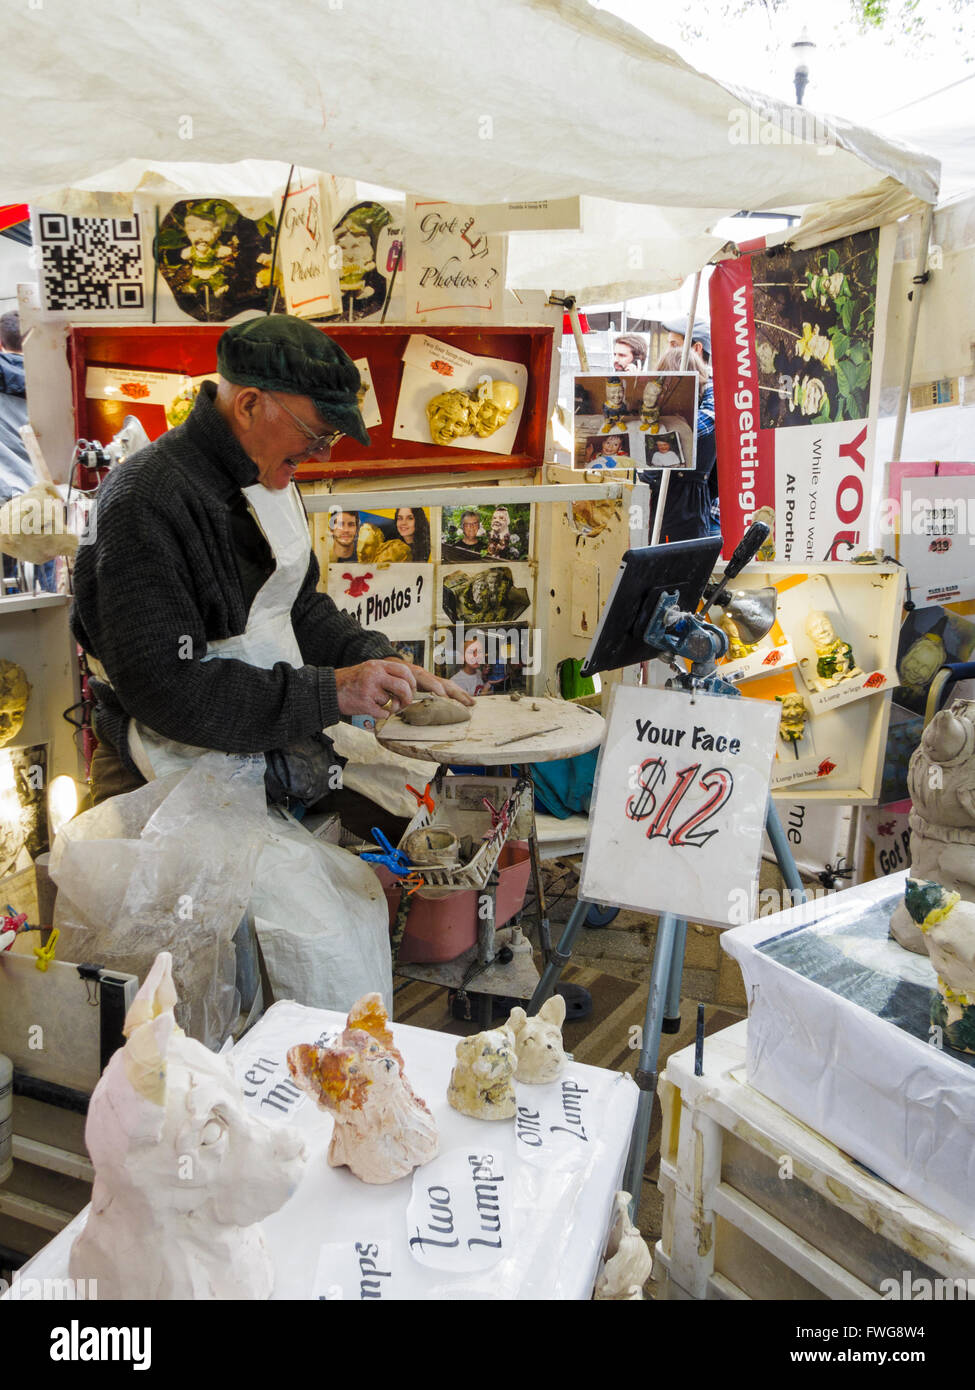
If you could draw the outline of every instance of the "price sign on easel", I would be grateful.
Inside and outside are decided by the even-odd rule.
[[[579,896],[586,899],[654,913],[669,912],[688,920],[723,926],[741,922],[742,891],[754,907],[771,768],[779,722],[779,707],[766,701],[619,686],[614,689],[606,736],[600,754]]]

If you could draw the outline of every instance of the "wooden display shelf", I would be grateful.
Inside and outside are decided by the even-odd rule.
[[[328,463],[310,462],[298,468],[298,481],[367,476],[386,477],[402,474],[513,470],[542,466],[548,417],[554,330],[549,326],[348,325],[316,324],[354,358],[367,357],[383,420],[370,433],[372,444],[368,451],[349,439],[341,439]],[[513,452],[507,455],[391,438],[402,371],[402,356],[410,338],[417,333],[439,338],[473,355],[499,358],[523,365],[529,374],[526,398]],[[216,345],[225,325],[75,326],[68,339],[76,436],[108,442],[121,427],[126,414],[138,417],[152,440],[166,429],[163,406],[132,401],[87,400],[84,385],[88,366],[125,367],[198,376],[216,371]]]

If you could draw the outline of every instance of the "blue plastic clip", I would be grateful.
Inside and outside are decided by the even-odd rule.
[[[405,875],[413,867],[413,863],[405,853],[392,846],[380,829],[374,827],[371,832],[376,842],[382,847],[382,852],[375,851],[361,852],[360,858],[367,861],[383,864],[392,874]]]

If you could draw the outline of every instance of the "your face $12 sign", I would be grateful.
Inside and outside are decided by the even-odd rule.
[[[739,924],[742,889],[754,907],[770,777],[779,722],[778,703],[733,697],[687,693],[617,685],[614,690],[606,734],[599,758],[580,893],[586,899],[654,913],[669,912],[688,920],[721,926]]]

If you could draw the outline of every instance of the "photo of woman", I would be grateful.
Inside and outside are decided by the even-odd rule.
[[[397,508],[395,514],[395,526],[398,537],[411,548],[410,563],[426,563],[430,561],[431,543],[430,525],[427,514],[422,508]]]

